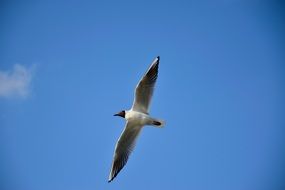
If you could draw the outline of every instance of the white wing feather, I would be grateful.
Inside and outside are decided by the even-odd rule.
[[[139,82],[136,87],[135,92],[135,96],[132,108],[132,110],[145,113],[148,114],[149,109],[151,101],[152,96],[153,94],[154,88],[158,74],[159,60],[160,60],[159,55],[153,62],[150,67]]]
[[[111,182],[125,165],[127,163],[129,156],[133,150],[135,146],[137,138],[138,137],[141,130],[142,126],[134,126],[131,122],[127,122],[124,130],[119,138],[115,147],[115,149],[111,170],[109,176],[109,181],[107,182]]]

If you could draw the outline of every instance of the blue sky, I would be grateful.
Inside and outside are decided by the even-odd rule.
[[[284,101],[285,90],[284,79],[285,73],[284,58],[284,4],[279,1],[252,0],[206,1],[145,1],[86,1],[82,2],[46,1],[2,1],[0,8],[0,179],[1,190],[35,190],[148,189],[253,190],[284,189],[285,160],[284,143],[285,110]],[[112,183],[107,183],[115,144],[124,126],[124,120],[112,116],[117,112],[131,107],[134,87],[151,62],[157,55],[161,56],[159,75],[153,99],[151,113],[152,115],[166,120],[166,126],[162,129],[147,127],[142,132],[135,150],[126,166]]]

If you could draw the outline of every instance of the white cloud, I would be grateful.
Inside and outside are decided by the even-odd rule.
[[[26,97],[29,95],[30,91],[30,86],[32,78],[32,74],[33,68],[28,68],[24,66],[19,64],[15,64],[13,67],[12,71],[0,71],[0,97]]]

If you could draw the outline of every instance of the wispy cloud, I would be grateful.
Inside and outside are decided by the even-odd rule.
[[[29,95],[30,91],[30,86],[32,78],[33,68],[34,67],[28,68],[19,64],[15,64],[12,70],[6,71],[1,71],[0,69],[0,97],[26,97]]]

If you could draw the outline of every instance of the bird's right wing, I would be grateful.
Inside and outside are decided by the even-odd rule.
[[[108,182],[111,182],[125,165],[127,163],[129,156],[134,148],[136,143],[136,140],[141,130],[142,126],[135,126],[131,123],[127,121],[125,128],[116,144],[114,153],[113,160]]]

